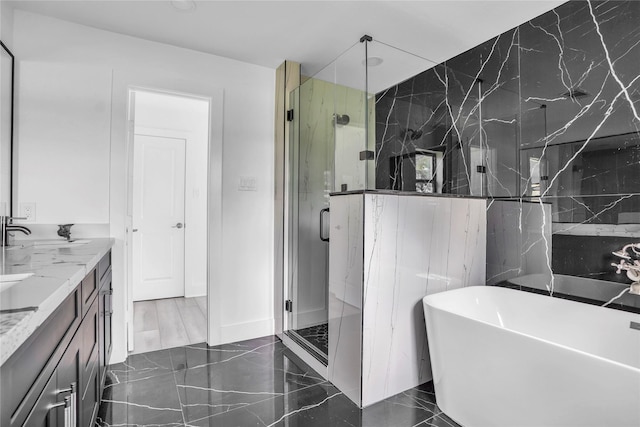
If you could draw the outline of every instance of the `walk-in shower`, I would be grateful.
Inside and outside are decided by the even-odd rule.
[[[290,125],[289,138],[286,145],[287,172],[286,177],[286,242],[285,319],[284,330],[287,335],[326,365],[328,346],[328,303],[329,253],[330,239],[329,216],[329,198],[332,193],[376,189],[376,147],[376,94],[432,66],[430,62],[373,40],[366,36],[348,49],[329,65],[319,71],[309,70],[302,65],[302,84],[289,94],[292,108],[287,114]]]
[[[514,97],[508,84],[497,85],[465,72],[464,56],[439,65],[366,36],[317,73],[302,66],[302,84],[289,94],[289,136],[286,146],[286,221],[285,242],[286,264],[284,332],[289,337],[326,365],[331,322],[329,318],[329,253],[331,242],[329,196],[347,192],[382,191],[417,193],[442,193],[479,196],[511,196],[517,193],[517,150],[509,146],[516,138],[515,118],[496,113],[498,107],[509,110]],[[486,94],[504,93],[498,104]],[[507,60],[501,62],[489,61],[489,66],[512,63]],[[350,296],[344,295],[338,299],[345,302]]]

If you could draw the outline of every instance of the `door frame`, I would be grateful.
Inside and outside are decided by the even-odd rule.
[[[133,149],[135,129],[135,93],[141,91],[182,97],[207,101],[209,105],[209,121],[208,125],[206,190],[207,220],[206,290],[207,310],[207,344],[212,345],[219,341],[220,333],[220,321],[219,316],[221,303],[218,297],[220,293],[220,276],[222,245],[222,160],[223,134],[223,113],[224,91],[220,89],[211,89],[212,96],[207,96],[164,89],[130,85],[127,88],[127,93],[126,180],[126,192],[127,198],[124,235],[125,253],[124,277],[125,301],[125,322],[127,345],[127,351],[133,350],[134,325],[133,320],[132,234],[133,166]]]

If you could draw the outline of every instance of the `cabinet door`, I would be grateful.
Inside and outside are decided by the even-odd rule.
[[[57,380],[57,391],[58,401],[63,401],[64,397],[70,396],[71,401],[70,416],[75,420],[80,420],[81,408],[82,402],[80,398],[80,390],[82,370],[82,359],[81,354],[83,339],[82,328],[77,332],[63,356],[56,370]],[[63,409],[57,409],[56,414],[57,422],[59,426],[65,426],[64,420],[65,414]],[[69,425],[80,425],[73,422]]]
[[[107,363],[108,365],[112,346],[111,332],[112,326],[112,304],[111,271],[109,271],[103,279],[99,296],[99,313],[100,317],[99,334],[100,354],[99,358],[100,376],[100,381],[102,385],[104,385]]]
[[[99,326],[98,336],[99,352],[99,362],[98,366],[99,372],[99,378],[101,386],[103,386],[106,372],[106,363],[105,329],[106,325],[105,321],[106,317],[106,294],[107,290],[101,286],[98,298]]]
[[[90,426],[96,413],[100,398],[99,393],[100,386],[99,379],[99,327],[100,321],[98,309],[98,299],[95,299],[93,303],[90,307],[83,321],[82,326],[79,332],[82,334],[81,363],[81,380],[82,385],[80,389],[82,402],[79,426]]]
[[[63,427],[69,425],[75,425],[72,420],[78,419],[80,402],[78,398],[77,387],[80,381],[81,366],[80,357],[81,334],[76,334],[63,355],[57,367],[49,379],[42,393],[37,400],[24,424],[29,427]],[[67,397],[69,398],[68,409],[64,404]],[[65,416],[69,422],[65,424]]]
[[[88,385],[83,396],[81,404],[81,414],[77,426],[80,427],[89,427],[93,426],[99,408],[100,398],[100,389],[99,374],[96,363],[96,369],[92,371],[89,378]]]
[[[42,393],[38,399],[23,425],[30,427],[51,427],[64,426],[64,424],[58,424],[58,420],[57,413],[60,412],[64,414],[64,407],[53,407],[58,401],[56,382],[56,375],[54,373],[47,383]]]
[[[3,365],[0,371],[0,426],[5,427],[18,427],[23,426],[26,419],[47,385],[66,349],[76,333],[81,320],[80,290],[76,289]],[[55,379],[52,387],[56,387]]]
[[[105,366],[109,363],[112,347],[112,316],[113,312],[112,299],[113,292],[112,285],[112,278],[111,273],[109,273],[105,287],[107,290],[105,295],[105,299],[104,336],[104,350]]]

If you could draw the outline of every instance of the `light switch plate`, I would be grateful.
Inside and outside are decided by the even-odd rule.
[[[251,176],[241,176],[240,179],[239,184],[239,188],[238,186],[239,191],[257,191],[256,186],[256,178]]]
[[[30,223],[34,223],[36,220],[36,202],[22,202],[19,207],[20,207],[18,216],[27,219],[18,222]]]

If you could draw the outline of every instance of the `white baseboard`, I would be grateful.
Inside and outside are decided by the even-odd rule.
[[[240,341],[267,336],[274,335],[274,319],[272,318],[261,320],[222,326],[220,329],[220,342],[209,343],[210,346]]]
[[[201,292],[200,290],[189,290],[185,289],[185,298],[204,297],[206,297],[206,289],[203,289],[205,290]]]

